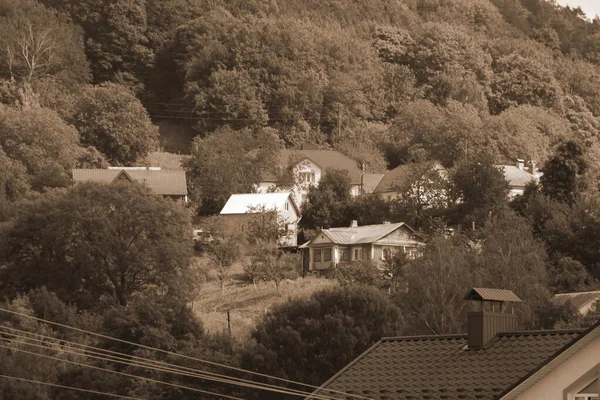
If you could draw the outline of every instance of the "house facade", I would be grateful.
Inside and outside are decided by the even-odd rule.
[[[311,186],[317,186],[328,169],[335,169],[348,171],[351,182],[351,192],[352,196],[357,196],[361,194],[362,180],[362,174],[355,160],[348,157],[337,151],[312,149],[307,146],[299,150],[291,150],[285,149],[280,152],[277,163],[272,172],[263,176],[262,181],[256,184],[256,191],[259,193],[266,193],[276,191],[280,180],[280,176],[286,169],[291,168],[292,173],[291,182],[286,182],[286,187],[289,186],[298,204],[303,205],[307,200],[308,192]]]
[[[184,202],[188,202],[188,194],[185,171],[180,169],[164,170],[159,167],[110,167],[107,169],[72,169],[72,175],[74,184],[85,182],[96,182],[109,184],[115,182],[135,182],[146,185],[154,193],[175,200]]]
[[[468,314],[467,335],[438,335],[383,338],[336,374],[306,399],[316,399],[315,395],[336,397],[340,392],[355,394],[374,400],[476,399],[493,400],[598,400],[600,391],[600,321],[587,330],[522,331],[511,305],[521,301],[510,290],[488,289],[473,289],[465,296],[476,305]]]
[[[404,252],[410,257],[418,257],[424,244],[419,240],[412,229],[403,223],[389,223],[374,225],[358,226],[354,220],[350,227],[340,228],[321,229],[312,240],[303,246],[307,249],[303,253],[307,260],[303,263],[309,271],[316,271],[334,269],[339,263],[366,260],[373,260],[377,265],[381,265],[396,252],[400,251]]]
[[[280,233],[279,238],[279,245],[282,247],[297,247],[298,223],[301,217],[301,213],[290,192],[278,192],[272,193],[232,194],[220,213],[224,223],[228,225],[229,229],[235,229],[245,233],[249,224],[254,220],[258,218],[268,218],[267,223],[275,224]]]
[[[502,171],[506,180],[509,185],[509,199],[512,199],[517,196],[523,194],[526,186],[531,182],[537,183],[542,174],[537,168],[537,164],[533,161],[529,161],[529,167],[525,166],[525,161],[522,159],[517,159],[515,165],[497,165],[496,167]]]

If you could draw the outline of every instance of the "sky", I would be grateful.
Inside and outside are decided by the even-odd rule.
[[[600,15],[600,0],[557,0],[557,3],[574,7],[580,6],[590,19],[594,19],[595,15]]]

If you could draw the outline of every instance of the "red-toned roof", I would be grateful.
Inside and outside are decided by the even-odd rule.
[[[124,170],[114,169],[72,169],[74,183],[89,182],[112,183],[120,174],[125,173],[129,177],[139,183],[146,184],[154,193],[162,195],[183,196],[188,194],[185,174],[185,170],[150,170],[146,169],[142,170],[122,169]]]
[[[330,169],[347,170],[351,180],[351,184],[356,185],[361,185],[361,172],[355,160],[337,151],[329,150],[293,150],[285,149],[280,151],[278,162],[278,167],[286,167],[290,161],[302,161],[308,159],[316,164],[323,170]],[[271,173],[263,177],[263,181],[274,182],[276,178]]]
[[[435,169],[439,171],[442,176],[446,176],[447,172],[438,162],[432,161],[427,162],[404,164],[397,167],[387,172],[380,181],[374,191],[374,193],[396,192],[406,185],[409,184],[412,179],[416,178],[415,174],[424,174],[426,171]]]
[[[495,340],[483,349],[467,349],[467,335],[385,338],[377,343],[328,381],[317,393],[340,396],[326,389],[330,389],[367,397],[375,400],[476,399],[494,399],[512,387],[583,335],[581,330],[566,331],[546,331],[507,333],[498,334]],[[348,395],[345,399],[356,399]]]

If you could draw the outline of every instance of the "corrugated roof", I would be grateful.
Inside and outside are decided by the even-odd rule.
[[[89,182],[112,183],[121,173],[125,173],[135,181],[146,185],[154,192],[161,195],[172,195],[183,196],[188,194],[186,179],[184,170],[134,170],[102,169],[72,169],[74,183],[83,182]]]
[[[428,161],[428,162],[405,164],[399,166],[387,172],[381,180],[374,191],[374,193],[378,193],[393,192],[408,184],[410,179],[413,179],[417,173],[435,169],[446,174],[446,170],[438,162],[432,161]]]
[[[278,192],[274,193],[263,193],[241,194],[232,194],[220,213],[221,215],[238,214],[245,214],[249,212],[253,209],[258,209],[263,208],[266,210],[282,210],[284,206],[291,194],[290,192]],[[292,203],[299,216],[299,211],[292,198]]]
[[[510,290],[501,289],[483,288],[473,288],[465,295],[464,300],[488,300],[492,301],[515,302],[522,302],[520,298],[516,294]]]
[[[364,174],[362,178],[362,182],[363,188],[364,193],[373,193],[377,187],[384,176],[386,174]]]
[[[321,232],[327,236],[333,243],[340,244],[363,244],[372,243],[389,234],[402,226],[404,226],[412,231],[412,229],[402,222],[399,223],[389,224],[368,225],[356,227],[342,227],[326,229],[322,229]],[[421,242],[416,241],[407,241],[407,245],[417,244]]]
[[[554,295],[552,299],[551,299],[553,303],[562,305],[570,301],[575,308],[580,309],[590,303],[596,301],[600,301],[600,291],[589,291],[587,292],[579,292],[558,294]]]
[[[525,187],[528,183],[532,181],[536,181],[541,175],[541,173],[535,175],[526,170],[520,168],[516,166],[508,165],[498,165],[497,168],[502,168],[505,178],[511,187]]]
[[[353,185],[361,185],[361,172],[355,160],[337,151],[329,150],[296,150],[284,149],[280,151],[278,162],[278,167],[286,167],[290,161],[301,161],[304,159],[308,159],[312,161],[324,170],[331,168],[334,169],[347,170]],[[274,182],[276,178],[273,174],[267,174],[263,177],[263,181]]]
[[[571,343],[584,333],[580,330],[567,331],[542,331],[499,334],[496,339],[484,349],[467,349],[467,335],[391,338],[384,338],[356,359],[327,382],[316,393],[354,400],[354,397],[340,395],[327,389],[335,390],[379,400],[472,399],[495,399]]]

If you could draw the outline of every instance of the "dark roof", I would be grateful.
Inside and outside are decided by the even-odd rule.
[[[278,162],[278,167],[286,167],[290,161],[301,161],[304,159],[309,159],[324,170],[329,169],[347,170],[353,185],[361,185],[361,172],[355,160],[337,151],[329,150],[293,150],[285,149],[280,151]],[[274,182],[276,178],[271,173],[262,178],[268,182]]]
[[[74,183],[89,182],[111,183],[121,174],[125,174],[130,178],[149,187],[156,194],[164,195],[183,196],[188,194],[185,174],[185,170],[150,170],[146,169],[140,170],[126,169],[128,170],[112,169],[76,169],[72,170]]]
[[[493,301],[514,302],[521,302],[521,299],[513,292],[509,290],[502,289],[480,288],[473,288],[465,295],[464,300],[489,300]]]
[[[409,183],[409,179],[413,178],[415,173],[429,170],[434,168],[441,172],[446,170],[438,163],[434,161],[428,161],[428,162],[404,164],[397,167],[387,172],[380,181],[374,191],[376,193],[394,192],[405,185]]]
[[[467,349],[467,335],[462,335],[386,338],[377,343],[323,385],[318,394],[339,395],[326,389],[360,395],[377,400],[434,399],[493,399],[512,387],[583,335],[582,330],[549,331],[501,333],[484,349]],[[347,395],[346,399],[356,399]]]
[[[579,309],[591,302],[598,301],[600,300],[600,291],[590,291],[588,292],[579,292],[558,294],[554,295],[551,300],[553,303],[562,305],[569,301],[571,302],[573,306]]]
[[[386,174],[364,174],[362,178],[362,182],[363,188],[364,193],[373,193],[377,187],[384,176]]]

